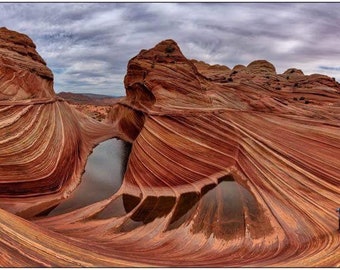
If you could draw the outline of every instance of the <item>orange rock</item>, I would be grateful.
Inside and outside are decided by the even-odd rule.
[[[166,40],[149,50],[143,50],[129,61],[127,73],[124,80],[127,96],[116,103],[108,114],[106,124],[94,123],[59,100],[48,103],[40,101],[39,106],[31,100],[28,104],[12,102],[1,107],[0,134],[5,134],[5,127],[10,126],[9,142],[5,137],[0,138],[4,148],[0,148],[1,174],[11,180],[0,182],[6,188],[1,200],[8,210],[33,208],[37,203],[52,206],[69,184],[78,182],[68,174],[79,172],[84,163],[77,162],[77,150],[83,151],[81,157],[86,157],[93,142],[110,134],[133,143],[121,189],[110,198],[60,216],[36,218],[30,222],[0,209],[0,255],[0,266],[27,266],[142,266],[295,266],[340,266],[340,235],[337,231],[337,218],[334,210],[339,206],[340,150],[339,84],[329,77],[321,75],[304,75],[299,71],[277,74],[273,65],[266,61],[255,61],[246,66],[236,66],[229,73],[226,67],[214,66],[186,59],[174,41]],[[15,167],[4,167],[10,155],[26,154]],[[17,122],[25,118],[30,135],[20,135]],[[28,170],[35,175],[19,181]],[[40,194],[44,187],[50,188],[50,193]],[[43,156],[42,149],[54,149]],[[57,161],[65,161],[61,170]],[[23,201],[31,206],[22,206]],[[55,190],[53,184],[60,184]]]
[[[111,235],[119,242],[119,233],[124,232],[124,241],[132,250],[139,250],[150,264],[162,262],[166,265],[187,266],[200,265],[218,266],[265,265],[304,266],[339,265],[339,251],[333,252],[339,244],[340,238],[336,231],[334,210],[339,202],[340,135],[339,130],[339,85],[327,76],[319,75],[306,76],[299,70],[291,69],[283,74],[276,74],[274,65],[264,60],[251,62],[247,67],[238,66],[228,73],[226,68],[210,67],[205,63],[187,60],[178,53],[176,57],[180,62],[163,61],[150,64],[150,55],[158,59],[164,54],[163,49],[167,44],[176,44],[172,41],[165,41],[148,51],[144,50],[129,62],[126,79],[127,98],[116,105],[110,114],[126,117],[123,111],[134,110],[143,116],[143,125],[135,139],[121,190],[111,203],[116,203],[122,194],[131,194],[141,201],[131,212],[130,219],[124,219]],[[143,236],[143,245],[151,246],[158,245],[167,247],[173,243],[171,251],[175,258],[169,257],[169,249],[163,248],[149,250],[140,246],[135,238],[137,231],[151,233],[159,227],[163,228],[155,234],[156,241]],[[176,201],[166,215],[156,208],[161,198],[172,198]],[[109,215],[108,205],[93,216]],[[159,219],[149,222],[147,216],[158,215]],[[235,203],[240,198],[240,208],[226,206]],[[96,222],[104,228],[108,224],[103,220]],[[88,226],[76,222],[79,230]],[[330,248],[325,251],[324,241],[328,241]],[[152,259],[151,252],[157,255],[157,261]],[[225,75],[233,80],[220,80]],[[133,226],[131,222],[144,222]],[[60,231],[69,232],[64,226]],[[241,195],[234,195],[237,189]],[[185,250],[179,248],[185,243]],[[216,186],[211,192],[205,192]],[[128,137],[130,131],[125,129]]]
[[[247,69],[248,71],[256,74],[257,73],[272,73],[276,74],[276,71],[274,65],[269,62],[265,60],[258,60],[254,61],[249,64],[248,63]]]
[[[1,208],[26,217],[34,215],[55,205],[70,194],[79,183],[80,179],[87,157],[93,146],[103,140],[116,135],[111,127],[93,120],[73,109],[61,99],[56,97],[53,88],[53,74],[36,51],[33,41],[25,35],[4,28],[0,28],[0,134],[0,204]]]

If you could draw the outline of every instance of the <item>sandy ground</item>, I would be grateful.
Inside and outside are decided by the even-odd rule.
[[[101,122],[102,121],[106,118],[107,114],[109,111],[111,107],[110,105],[98,105],[80,104],[70,104],[71,106],[80,111],[84,113],[92,118]]]

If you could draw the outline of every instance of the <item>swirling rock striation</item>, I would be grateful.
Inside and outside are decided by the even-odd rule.
[[[82,171],[88,155],[93,146],[101,141],[115,135],[111,127],[94,121],[74,110],[65,102],[56,96],[53,89],[53,74],[44,61],[36,51],[35,46],[31,39],[25,35],[0,27],[0,176],[0,207],[23,216],[31,216],[47,209],[55,205],[62,199],[66,198],[79,182]]]
[[[185,59],[175,41],[165,40],[149,50],[143,50],[129,61],[125,81],[127,97],[114,105],[106,120],[116,136],[133,143],[122,187],[112,197],[72,212],[52,217],[40,217],[27,221],[0,209],[0,250],[4,251],[0,258],[1,265],[94,266],[340,266],[339,236],[335,209],[339,204],[340,155],[339,108],[340,87],[336,81],[324,75],[305,75],[298,69],[289,69],[282,74],[277,74],[274,65],[263,60],[253,62],[246,66],[239,65],[231,68]],[[81,141],[88,141],[81,129]],[[88,122],[83,122],[82,128],[90,127]],[[12,119],[10,115],[3,119]]]

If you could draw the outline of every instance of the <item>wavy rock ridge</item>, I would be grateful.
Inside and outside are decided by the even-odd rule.
[[[277,74],[274,66],[266,61],[254,61],[246,67],[240,65],[231,69],[186,59],[174,41],[166,40],[149,50],[143,50],[129,62],[125,83],[127,94],[126,99],[113,106],[105,126],[111,125],[112,135],[134,143],[122,186],[116,194],[105,200],[75,211],[54,217],[42,217],[27,221],[0,209],[0,251],[0,264],[4,266],[42,265],[51,266],[296,266],[340,266],[339,241],[335,208],[339,206],[340,178],[339,85],[329,77],[321,75],[304,76],[301,70],[289,69],[283,74]],[[88,132],[89,122],[85,119],[78,133],[80,142],[89,142]],[[5,202],[12,196],[15,204],[21,197],[9,191],[4,197]],[[59,125],[72,128],[63,117]],[[52,200],[57,193],[53,192],[45,197]],[[58,100],[52,103],[68,106]],[[72,165],[64,171],[75,171]],[[8,116],[4,120],[14,125]],[[26,197],[37,199],[28,192]],[[105,133],[101,128],[96,135]]]
[[[25,35],[0,27],[0,146],[0,206],[4,209],[23,216],[31,216],[57,204],[60,200],[66,198],[77,185],[88,155],[94,144],[115,135],[111,127],[96,122],[72,109],[67,103],[56,97],[53,88],[53,75],[35,49],[34,43]]]

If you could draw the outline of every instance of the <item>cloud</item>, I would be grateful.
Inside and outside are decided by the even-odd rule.
[[[340,71],[340,67],[334,67],[321,66],[319,67],[320,69],[329,70]]]
[[[0,24],[9,28],[29,35],[37,45],[37,49],[55,75],[55,91],[88,92],[119,95],[125,94],[123,83],[128,61],[142,49],[149,49],[162,40],[171,38],[177,41],[186,57],[205,61],[211,64],[222,64],[232,67],[237,64],[247,64],[257,59],[266,59],[274,64],[278,72],[282,72],[291,67],[301,68],[306,74],[315,73],[325,73],[340,79],[340,71],[336,69],[328,69],[323,67],[338,67],[340,51],[340,43],[338,18],[340,17],[340,3],[334,3],[127,3],[0,3]]]

